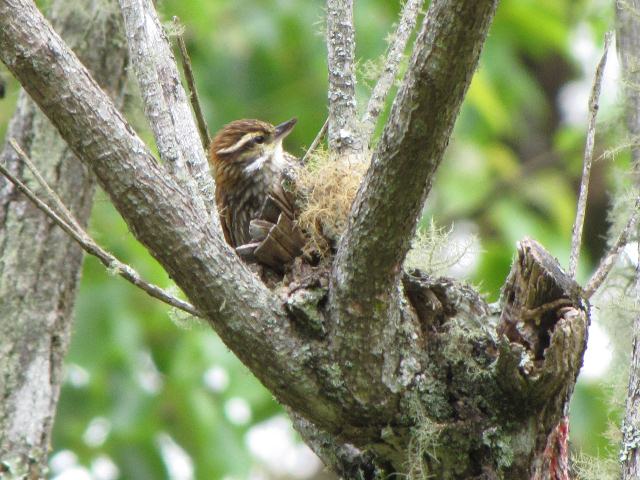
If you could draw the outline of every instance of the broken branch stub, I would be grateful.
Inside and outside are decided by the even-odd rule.
[[[586,344],[586,331],[588,319],[588,306],[582,298],[580,286],[560,268],[558,261],[554,258],[538,243],[527,238],[518,244],[517,257],[503,288],[502,297],[502,311],[497,332],[507,337],[509,345],[503,345],[502,354],[519,356],[517,364],[519,372],[527,381],[528,386],[538,385],[543,378],[558,377],[559,385],[566,379],[566,374],[576,376],[579,369]]]
[[[586,346],[589,311],[588,305],[578,284],[561,269],[557,260],[535,241],[526,238],[518,244],[517,256],[502,291],[502,311],[497,332],[502,335],[496,369],[497,380],[503,393],[502,402],[504,415],[531,416],[529,432],[521,431],[535,443],[529,467],[530,478],[544,478],[551,465],[566,465],[568,461],[566,439],[568,435],[567,406],[581,366]]]

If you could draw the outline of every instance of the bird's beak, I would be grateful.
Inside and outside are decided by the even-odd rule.
[[[285,122],[280,124],[275,127],[275,139],[280,140],[286,137],[290,133],[297,122],[297,118],[295,117]]]

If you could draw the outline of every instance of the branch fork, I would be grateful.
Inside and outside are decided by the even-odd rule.
[[[454,470],[465,476],[480,471],[498,478],[506,472],[526,479],[530,457],[545,451],[544,441],[559,422],[584,350],[588,318],[577,285],[535,241],[523,240],[507,288],[500,324],[505,332],[515,332],[509,341],[497,338],[490,309],[474,290],[451,280],[403,275],[403,261],[473,73],[497,5],[497,0],[433,0],[417,38],[410,64],[350,214],[348,229],[340,241],[327,292],[296,291],[288,303],[261,284],[223,241],[208,188],[202,143],[174,63],[150,0],[120,0],[136,71],[163,164],[159,164],[72,53],[49,26],[30,0],[0,0],[0,56],[59,130],[77,156],[92,169],[133,232],[163,266],[190,299],[189,308],[206,319],[225,342],[279,400],[304,420],[296,423],[334,469],[348,472],[349,462],[384,475],[404,471],[410,443],[421,432],[417,461],[438,477]],[[367,140],[356,134],[352,1],[328,0],[329,73],[329,147],[346,156],[360,152]],[[506,466],[497,460],[501,447],[487,448],[487,433],[505,427],[514,438],[534,439]],[[497,398],[499,414],[509,415],[510,401],[526,388],[535,400],[528,420],[501,425],[484,402]],[[48,215],[90,247],[95,248],[59,205]],[[400,26],[406,35],[416,17],[421,2],[407,1]],[[451,457],[463,437],[468,455]],[[22,45],[49,45],[23,56]],[[367,121],[371,127],[379,107],[373,106]],[[390,49],[393,54],[403,50],[402,39]],[[532,360],[525,370],[519,368],[524,357]],[[133,273],[124,265],[120,270],[134,278]],[[376,94],[374,104],[387,94]]]

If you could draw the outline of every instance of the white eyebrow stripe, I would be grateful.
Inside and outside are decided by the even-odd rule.
[[[234,144],[230,146],[219,150],[215,153],[221,154],[225,154],[237,152],[239,150],[254,138],[262,134],[259,132],[251,132],[246,134],[239,140]]]

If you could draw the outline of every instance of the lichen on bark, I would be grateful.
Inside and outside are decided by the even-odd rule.
[[[0,411],[0,457],[5,473],[13,478],[41,478],[45,476],[51,431],[62,377],[62,367],[69,340],[75,294],[82,260],[82,253],[79,247],[14,189],[6,179],[0,179],[0,373],[0,396],[2,400]],[[125,78],[126,48],[116,3],[112,1],[60,0],[51,5],[51,20],[82,60],[101,81],[105,91],[118,101]],[[81,223],[86,224],[91,208],[95,184],[92,173],[80,163],[53,126],[23,91],[5,137],[16,139]],[[30,183],[33,179],[7,143],[0,156],[9,169]]]

